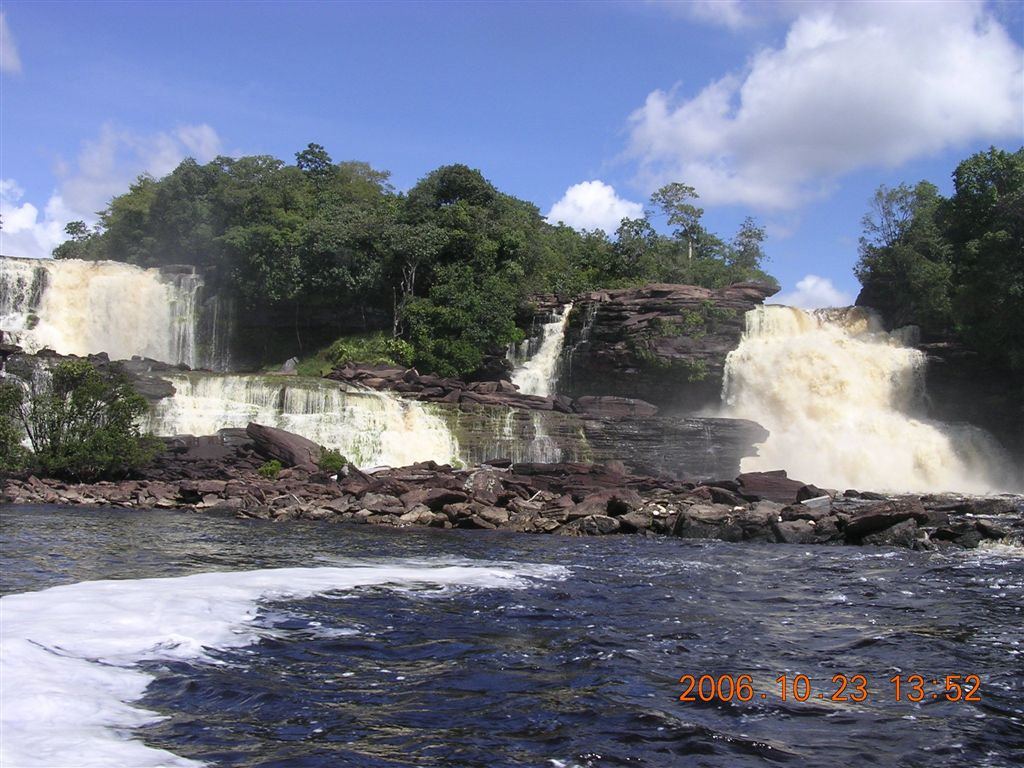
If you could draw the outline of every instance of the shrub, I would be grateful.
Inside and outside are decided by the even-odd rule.
[[[375,335],[343,337],[334,342],[327,351],[327,358],[335,365],[340,366],[350,363],[387,364],[407,367],[413,364],[414,352],[413,347],[403,339],[391,337],[385,334],[373,334]]]
[[[264,463],[258,470],[260,475],[269,479],[273,479],[277,477],[282,470],[282,465],[280,461],[275,458]]]
[[[334,449],[322,448],[321,455],[318,466],[321,471],[326,473],[335,474],[341,473],[350,462],[338,451]]]
[[[140,433],[138,422],[148,409],[147,401],[136,392],[123,372],[115,368],[102,373],[86,360],[74,360],[60,363],[52,372],[48,386],[33,389],[29,397],[18,405],[18,416],[30,442],[34,456],[31,461],[42,474],[80,481],[123,478],[136,469],[150,462],[163,446],[158,439]]]

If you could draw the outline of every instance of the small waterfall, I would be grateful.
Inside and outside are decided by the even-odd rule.
[[[516,366],[512,373],[511,381],[525,394],[547,397],[555,394],[561,353],[563,346],[566,326],[572,307],[572,302],[564,306],[559,314],[555,314],[552,320],[544,324],[539,348],[535,351],[530,348],[530,339],[523,343],[526,348],[526,354],[522,356],[522,350],[518,350],[509,356]]]
[[[356,465],[365,467],[380,465],[402,466],[425,460],[448,462],[459,454],[458,443],[443,421],[424,404],[403,400],[388,393],[348,389],[330,380],[289,376],[225,375],[190,373],[170,376],[177,394],[158,402],[146,426],[157,435],[185,434],[208,435],[227,427],[244,427],[251,421],[276,427],[301,435],[321,445],[338,450]]]
[[[10,333],[14,342],[31,352],[47,347],[63,354],[86,355],[105,351],[112,359],[126,359],[136,355],[171,363],[183,363],[192,367],[200,365],[196,334],[199,292],[203,284],[202,277],[191,272],[170,272],[108,261],[91,262],[79,260],[23,259],[0,257],[0,328]]]
[[[572,376],[572,363],[577,350],[586,350],[589,346],[592,332],[598,309],[598,302],[592,300],[584,304],[585,309],[581,327],[575,342],[569,347],[565,348],[563,344],[561,371],[571,380]],[[570,380],[570,385],[574,384]]]
[[[860,308],[806,312],[791,307],[767,306],[746,313],[746,330],[737,349],[727,357],[723,394],[726,415],[760,422],[771,434],[760,448],[758,457],[743,460],[743,471],[786,469],[791,476],[826,487],[922,492],[935,491],[990,492],[997,489],[1007,467],[996,443],[979,429],[930,423],[912,416],[924,393],[925,355],[901,343],[905,335],[885,333],[875,314]]]
[[[586,438],[578,425],[567,425],[561,414],[500,407],[488,407],[469,410],[447,408],[438,412],[459,436],[459,459],[469,465],[488,462],[495,459],[508,459],[514,463],[535,462],[583,461],[587,451]],[[550,433],[552,429],[561,440]]]

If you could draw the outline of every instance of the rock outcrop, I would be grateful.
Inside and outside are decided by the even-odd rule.
[[[636,473],[664,475],[678,479],[702,479],[738,474],[741,459],[755,454],[754,445],[767,439],[767,432],[754,422],[736,419],[660,416],[658,407],[642,400],[612,396],[583,396],[575,400],[564,396],[544,397],[522,394],[509,381],[467,381],[420,374],[416,370],[390,366],[348,365],[333,372],[327,377],[351,385],[395,392],[411,399],[433,403],[437,414],[443,418],[459,441],[461,458],[472,465],[501,457],[517,461],[585,461],[601,463],[620,460]]]
[[[272,459],[280,461],[285,467],[296,468],[311,472],[316,472],[321,455],[321,447],[305,437],[279,429],[251,422],[246,428],[246,435],[253,440],[256,451]]]
[[[215,437],[173,439],[163,457],[134,479],[116,483],[70,484],[30,477],[6,480],[1,499],[4,503],[88,505],[141,509],[156,508],[218,512],[271,521],[306,520],[399,527],[416,526],[570,535],[655,534],[738,542],[896,546],[924,550],[977,547],[984,540],[1020,541],[1024,533],[1024,497],[1003,496],[978,499],[948,496],[886,498],[854,491],[832,493],[776,473],[747,474],[732,480],[692,483],[626,472],[622,464],[546,463],[499,463],[462,469],[430,462],[367,473],[350,468],[339,477],[292,467],[271,478],[262,476],[257,469],[276,449],[276,442],[253,441],[241,430],[224,430]]]
[[[765,284],[744,283],[717,290],[685,285],[655,284],[641,288],[596,292],[576,301],[569,321],[560,386],[568,396],[609,395],[646,400],[666,412],[688,413],[719,404],[725,358],[737,346],[744,327],[744,315],[778,290]]]

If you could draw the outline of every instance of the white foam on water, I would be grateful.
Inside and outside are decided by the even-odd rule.
[[[204,573],[180,577],[82,582],[30,593],[7,595],[0,600],[0,765],[9,768],[61,766],[135,768],[200,766],[195,762],[143,744],[130,731],[162,719],[159,714],[131,705],[142,697],[153,677],[137,667],[143,661],[200,659],[213,663],[209,650],[244,647],[257,642],[263,631],[254,625],[262,601],[285,601],[379,585],[405,592],[418,586],[524,589],[535,579],[563,579],[569,572],[560,566],[430,565],[420,564],[273,569],[238,572]]]

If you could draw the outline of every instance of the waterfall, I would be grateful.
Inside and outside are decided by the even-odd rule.
[[[511,382],[518,386],[521,392],[525,394],[547,397],[555,394],[555,387],[557,383],[558,369],[567,324],[572,307],[572,302],[564,306],[559,314],[555,314],[552,320],[544,324],[539,348],[535,352],[529,349],[529,339],[526,343],[528,356],[525,360],[517,353],[510,355],[516,366],[512,373]]]
[[[172,273],[109,261],[92,262],[79,260],[23,259],[0,257],[0,328],[9,333],[14,342],[31,352],[47,347],[61,354],[86,355],[105,351],[112,359],[126,359],[135,355],[197,367],[201,362],[197,346],[196,331],[198,311],[197,300],[203,281],[199,275],[189,272]]]
[[[301,435],[321,445],[338,450],[356,465],[364,467],[382,465],[402,466],[425,460],[448,462],[459,454],[458,443],[443,421],[424,404],[403,400],[390,393],[349,389],[331,380],[291,376],[228,375],[189,373],[169,377],[177,391],[173,397],[163,399],[156,406],[146,427],[158,435],[190,434],[207,436],[225,427],[244,427],[251,421],[276,427]]]
[[[755,458],[743,460],[743,471],[786,469],[791,476],[826,487],[925,492],[934,491],[989,492],[997,489],[1006,467],[997,444],[980,429],[931,423],[915,417],[924,393],[925,355],[903,344],[904,335],[886,333],[874,313],[860,308],[806,312],[793,308],[770,305],[747,312],[745,332],[737,349],[727,357],[723,394],[726,415],[758,421],[771,433]]]

